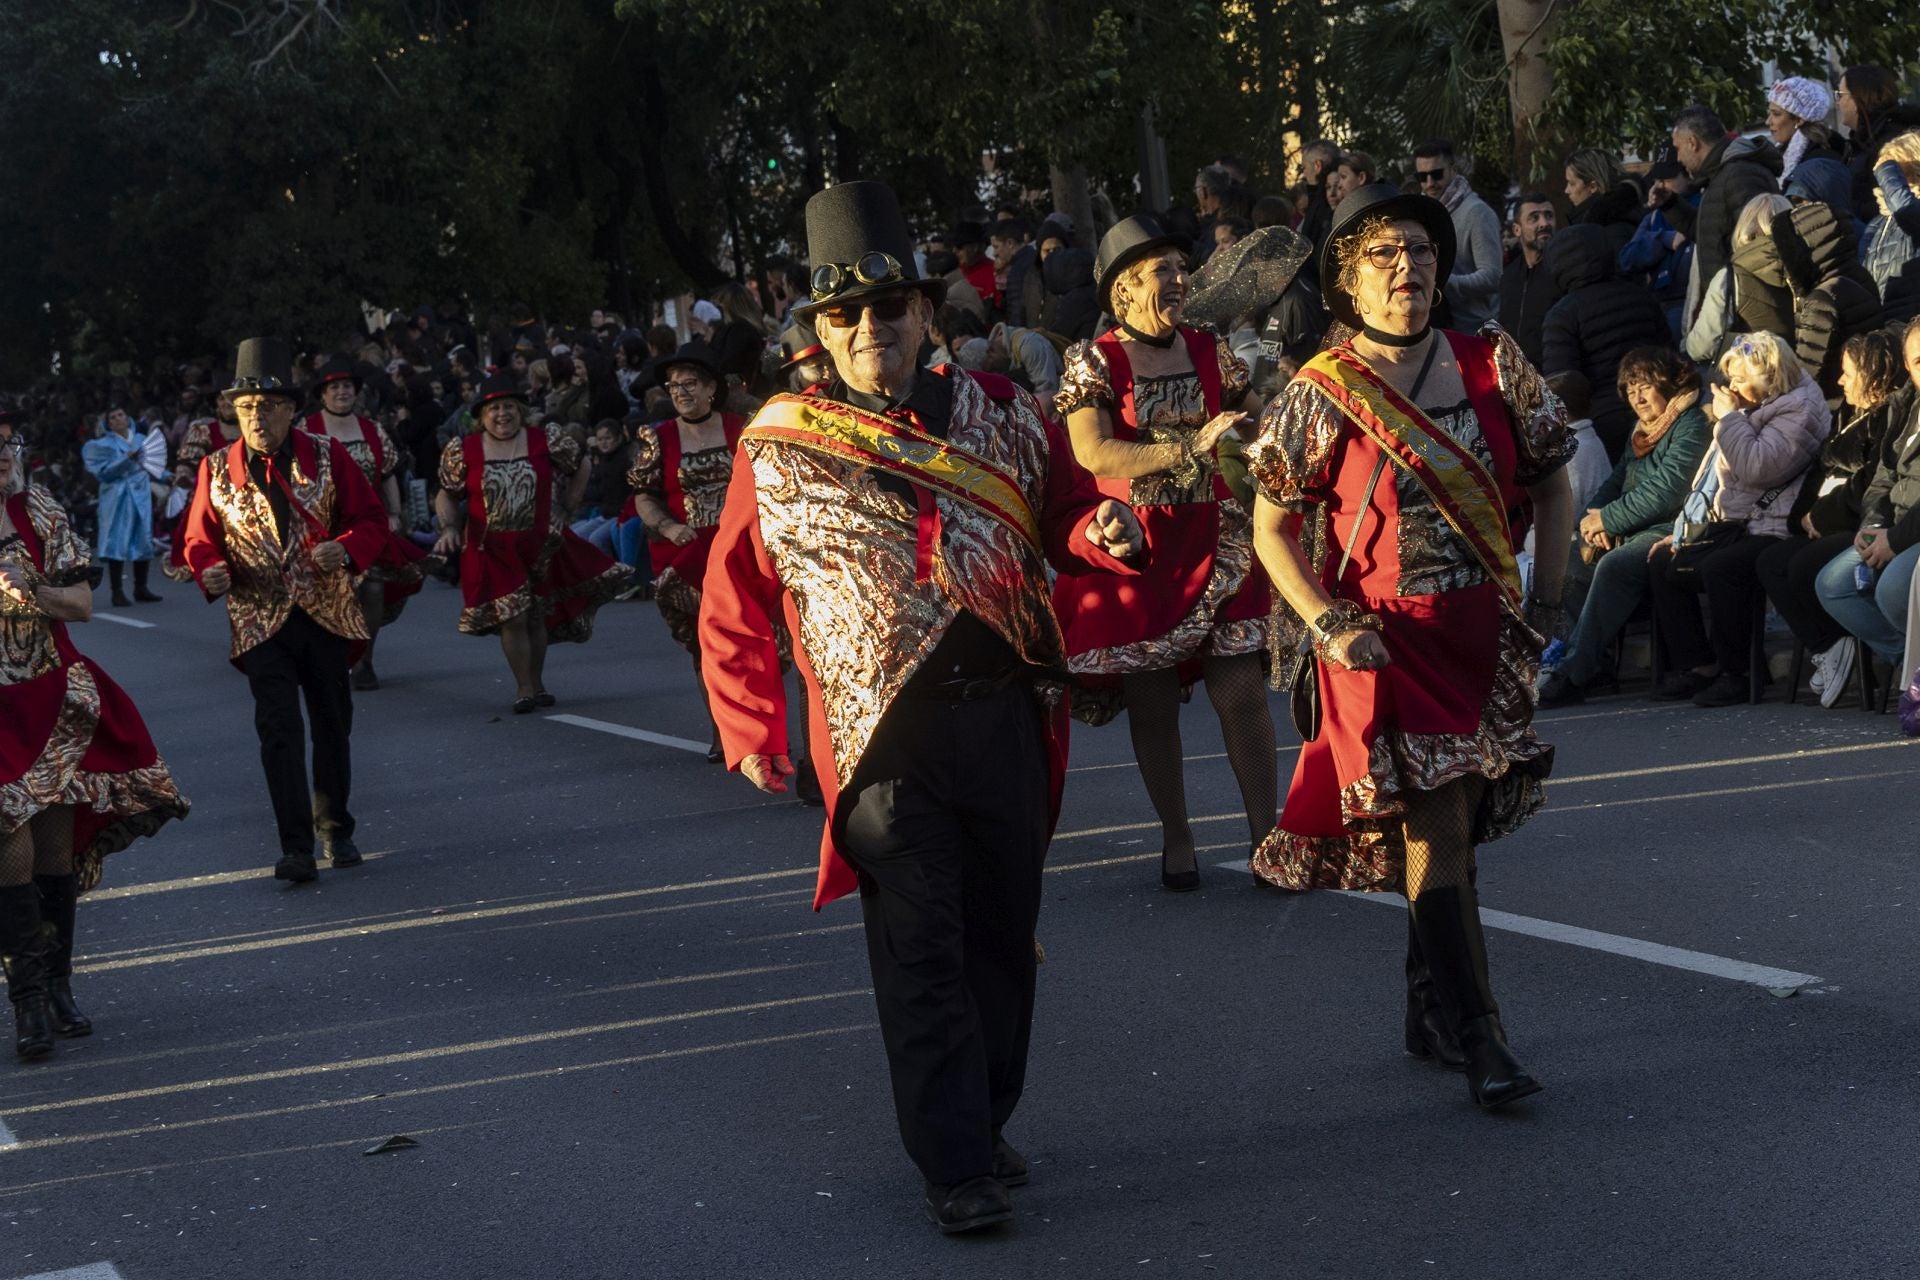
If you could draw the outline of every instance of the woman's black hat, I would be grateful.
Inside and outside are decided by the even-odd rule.
[[[227,390],[233,396],[249,394],[276,395],[297,401],[303,397],[293,380],[291,350],[283,339],[268,337],[254,337],[242,341],[237,348],[232,385]]]
[[[471,409],[476,413],[487,404],[500,399],[514,399],[525,405],[526,396],[517,379],[509,373],[494,373],[480,381]]]
[[[921,289],[937,308],[945,298],[946,281],[920,277],[913,242],[893,191],[882,182],[851,181],[817,192],[806,205],[808,252],[813,271],[811,297],[792,311],[802,319],[825,307],[907,287]],[[865,280],[857,272],[868,255],[886,255],[898,268],[868,273]]]
[[[1338,289],[1338,244],[1361,224],[1375,216],[1395,221],[1410,220],[1420,223],[1435,244],[1437,256],[1435,281],[1441,285],[1450,277],[1457,254],[1457,238],[1450,214],[1440,200],[1418,193],[1405,193],[1392,183],[1373,183],[1347,194],[1334,212],[1333,225],[1321,249],[1318,263],[1326,307],[1335,319],[1357,330],[1364,326],[1349,296]]]
[[[1173,232],[1153,213],[1138,213],[1118,222],[1102,237],[1095,260],[1096,289],[1102,307],[1112,315],[1111,287],[1125,269],[1142,258],[1174,247],[1187,254],[1193,246],[1189,238]]]
[[[363,377],[350,359],[343,355],[336,355],[329,358],[316,373],[312,386],[316,392],[333,382],[340,381],[352,381],[357,392],[363,385]]]
[[[721,387],[726,386],[726,378],[718,363],[718,357],[708,343],[696,337],[681,346],[659,366],[663,376],[676,366],[692,367],[699,370]]]
[[[789,373],[799,364],[825,354],[825,348],[820,344],[813,327],[802,321],[794,324],[781,336],[782,362],[778,372],[783,376]]]

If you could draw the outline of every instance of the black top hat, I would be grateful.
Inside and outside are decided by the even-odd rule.
[[[705,341],[696,337],[681,346],[659,366],[663,376],[676,366],[686,366],[700,370],[720,386],[725,387],[726,377],[719,365],[717,355]]]
[[[1364,326],[1349,296],[1338,289],[1338,245],[1363,222],[1377,216],[1393,220],[1412,220],[1421,224],[1435,244],[1437,257],[1435,281],[1444,284],[1451,274],[1457,253],[1457,238],[1450,214],[1440,200],[1418,193],[1404,193],[1392,183],[1374,183],[1357,189],[1344,197],[1334,213],[1333,225],[1321,250],[1318,265],[1327,307],[1335,319],[1357,330]]]
[[[1154,213],[1138,213],[1118,222],[1102,237],[1096,256],[1095,269],[1097,293],[1103,308],[1110,314],[1114,314],[1111,299],[1111,286],[1126,268],[1146,256],[1170,248],[1178,248],[1184,253],[1191,250],[1191,241],[1186,237],[1173,233]]]
[[[488,376],[480,382],[471,408],[476,414],[486,404],[503,399],[513,399],[525,404],[527,399],[517,379],[510,374],[497,373]]]
[[[848,302],[873,294],[911,287],[927,293],[935,308],[945,299],[946,281],[922,279],[913,253],[913,242],[893,191],[881,182],[851,181],[824,190],[809,198],[806,208],[809,259],[813,265],[811,300],[792,311],[803,319],[825,306]]]
[[[317,391],[336,381],[351,381],[357,391],[363,386],[363,378],[351,360],[343,355],[336,355],[329,358],[316,374],[312,386]]]
[[[299,401],[302,392],[293,383],[291,351],[287,343],[281,339],[269,337],[254,337],[242,341],[237,348],[233,381],[228,391],[231,395],[256,394],[276,395]]]

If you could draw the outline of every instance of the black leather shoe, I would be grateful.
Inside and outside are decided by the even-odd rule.
[[[132,602],[123,591],[116,591],[112,594],[111,601],[112,606],[118,608],[127,608],[131,607]]]
[[[707,751],[705,757],[708,764],[722,764],[726,761],[723,749],[719,747],[710,747]]]
[[[534,695],[534,704],[540,708],[547,708],[556,705],[556,697],[543,689]]]
[[[1163,888],[1169,892],[1182,893],[1196,891],[1200,885],[1200,877],[1197,865],[1197,851],[1195,855],[1196,864],[1192,869],[1176,872],[1168,870],[1165,850],[1161,854],[1160,880]]]
[[[312,853],[285,853],[275,865],[274,874],[275,879],[285,880],[295,883],[302,883],[314,880],[317,876],[317,869],[315,859]]]
[[[1012,1200],[1005,1185],[992,1176],[981,1176],[950,1186],[930,1183],[926,1184],[925,1201],[929,1217],[944,1234],[956,1234],[993,1226],[1010,1220],[1013,1215]]]
[[[1028,1160],[1002,1137],[996,1136],[992,1167],[992,1177],[1004,1187],[1011,1188],[1026,1185],[1030,1179],[1030,1169]]]
[[[351,688],[356,691],[376,691],[380,689],[380,681],[370,663],[363,663],[353,669],[351,675]]]
[[[156,603],[161,601],[162,597],[144,587],[137,587],[132,598],[137,603]]]
[[[1711,678],[1689,670],[1666,673],[1651,695],[1654,701],[1688,701],[1712,682]]]
[[[330,865],[336,869],[357,866],[364,862],[364,857],[352,838],[342,838],[328,845],[327,850]]]
[[[1692,700],[1695,705],[1705,708],[1718,708],[1749,703],[1750,694],[1748,677],[1732,675],[1724,672],[1715,677],[1711,683],[1693,695]]]
[[[63,1038],[77,1038],[90,1035],[93,1029],[91,1021],[77,1006],[67,980],[54,980],[49,991],[49,1010],[55,1032]]]
[[[1497,1014],[1488,1014],[1468,1021],[1461,1026],[1460,1044],[1467,1056],[1466,1070],[1471,1097],[1482,1109],[1491,1111],[1541,1091],[1542,1087],[1519,1063],[1508,1046]]]

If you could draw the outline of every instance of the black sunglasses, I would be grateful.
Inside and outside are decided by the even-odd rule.
[[[1443,168],[1428,170],[1416,170],[1416,176],[1422,186],[1443,180],[1447,171]]]
[[[847,329],[856,327],[861,321],[863,312],[871,310],[876,320],[884,322],[896,322],[907,314],[911,301],[911,294],[893,294],[870,299],[854,301],[822,308],[814,314],[836,328]]]

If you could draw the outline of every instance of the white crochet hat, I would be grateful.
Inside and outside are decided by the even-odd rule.
[[[1824,84],[1802,77],[1795,76],[1776,81],[1768,95],[1768,102],[1804,121],[1823,122],[1833,108],[1833,94]]]

